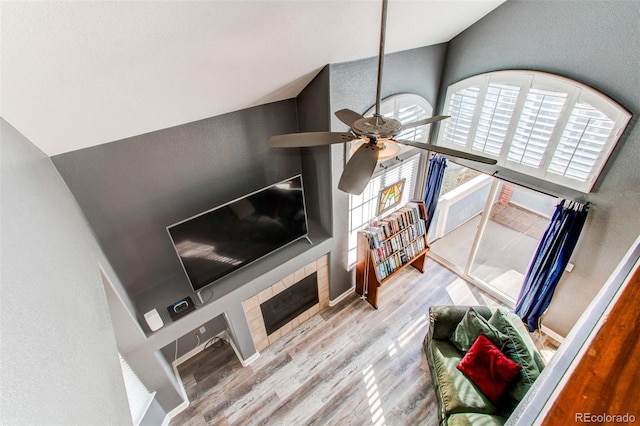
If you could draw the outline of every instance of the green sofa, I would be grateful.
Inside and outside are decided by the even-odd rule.
[[[518,316],[502,308],[455,306],[431,306],[429,312],[430,321],[428,333],[424,340],[424,347],[438,403],[438,415],[441,426],[471,425],[476,426],[503,425],[544,367],[544,361],[530,337],[528,332]],[[459,349],[460,334],[467,331],[464,327],[460,328],[459,323],[469,320],[469,315],[483,318],[499,331],[501,351],[509,358],[523,367],[520,373],[508,386],[498,401],[493,402],[466,376],[456,368],[466,353]],[[473,335],[469,340],[476,339]]]

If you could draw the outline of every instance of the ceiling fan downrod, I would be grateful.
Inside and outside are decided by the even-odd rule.
[[[378,61],[377,89],[376,93],[376,97],[375,116],[380,116],[381,95],[382,89],[382,80],[384,61],[385,40],[386,26],[386,22],[387,8],[388,0],[382,0],[381,26],[380,33],[380,39]]]

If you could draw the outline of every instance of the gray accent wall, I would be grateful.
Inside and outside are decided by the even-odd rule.
[[[640,162],[640,130],[637,125],[637,115],[640,111],[640,82],[638,76],[640,65],[640,4],[636,1],[511,1],[505,3],[450,41],[446,65],[442,81],[440,100],[440,107],[448,85],[474,75],[495,70],[508,69],[531,69],[559,74],[587,84],[613,98],[634,114],[633,118],[592,192],[583,198],[591,202],[588,219],[571,261],[576,265],[572,273],[565,273],[542,324],[562,335],[566,335],[608,278],[640,232],[640,174],[637,169]],[[567,196],[576,195],[557,187],[550,190],[554,195]],[[531,180],[531,186],[535,187],[539,183]]]
[[[101,277],[97,243],[77,203],[49,158],[7,123],[0,118],[2,231],[1,248],[0,324],[2,344],[0,348],[2,397],[0,408],[2,424],[132,424],[114,334]]]
[[[330,163],[330,147],[325,146],[300,149],[302,165],[304,172],[305,186],[317,189],[306,197],[308,213],[317,219],[318,223],[327,233],[332,234],[332,214],[331,210],[333,189],[329,171]],[[325,131],[329,130],[331,113],[330,108],[330,66],[325,66],[318,74],[303,90],[296,99],[297,107],[298,131],[305,132]]]
[[[189,286],[166,230],[167,226],[251,192],[301,172],[300,158],[297,150],[270,149],[267,144],[268,137],[274,134],[291,132],[297,129],[294,99],[261,106],[52,157],[53,161],[76,198],[98,238],[104,251],[131,297],[144,292],[172,277],[189,292]]]

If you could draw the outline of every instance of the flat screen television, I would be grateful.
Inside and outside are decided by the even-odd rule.
[[[199,291],[231,273],[295,241],[308,235],[308,229],[303,187],[302,176],[298,175],[267,187],[167,227],[168,232],[181,264],[194,292]]]

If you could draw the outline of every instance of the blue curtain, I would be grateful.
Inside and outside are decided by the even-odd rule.
[[[435,153],[429,161],[429,165],[425,188],[424,200],[427,214],[426,224],[426,232],[428,232],[438,201],[443,180],[445,170],[447,166],[447,159]]]
[[[562,274],[566,267],[587,217],[588,206],[578,203],[564,200],[557,205],[549,225],[542,238],[532,260],[521,291],[516,304],[515,311],[527,325],[530,332],[539,328],[539,320],[549,304]]]

